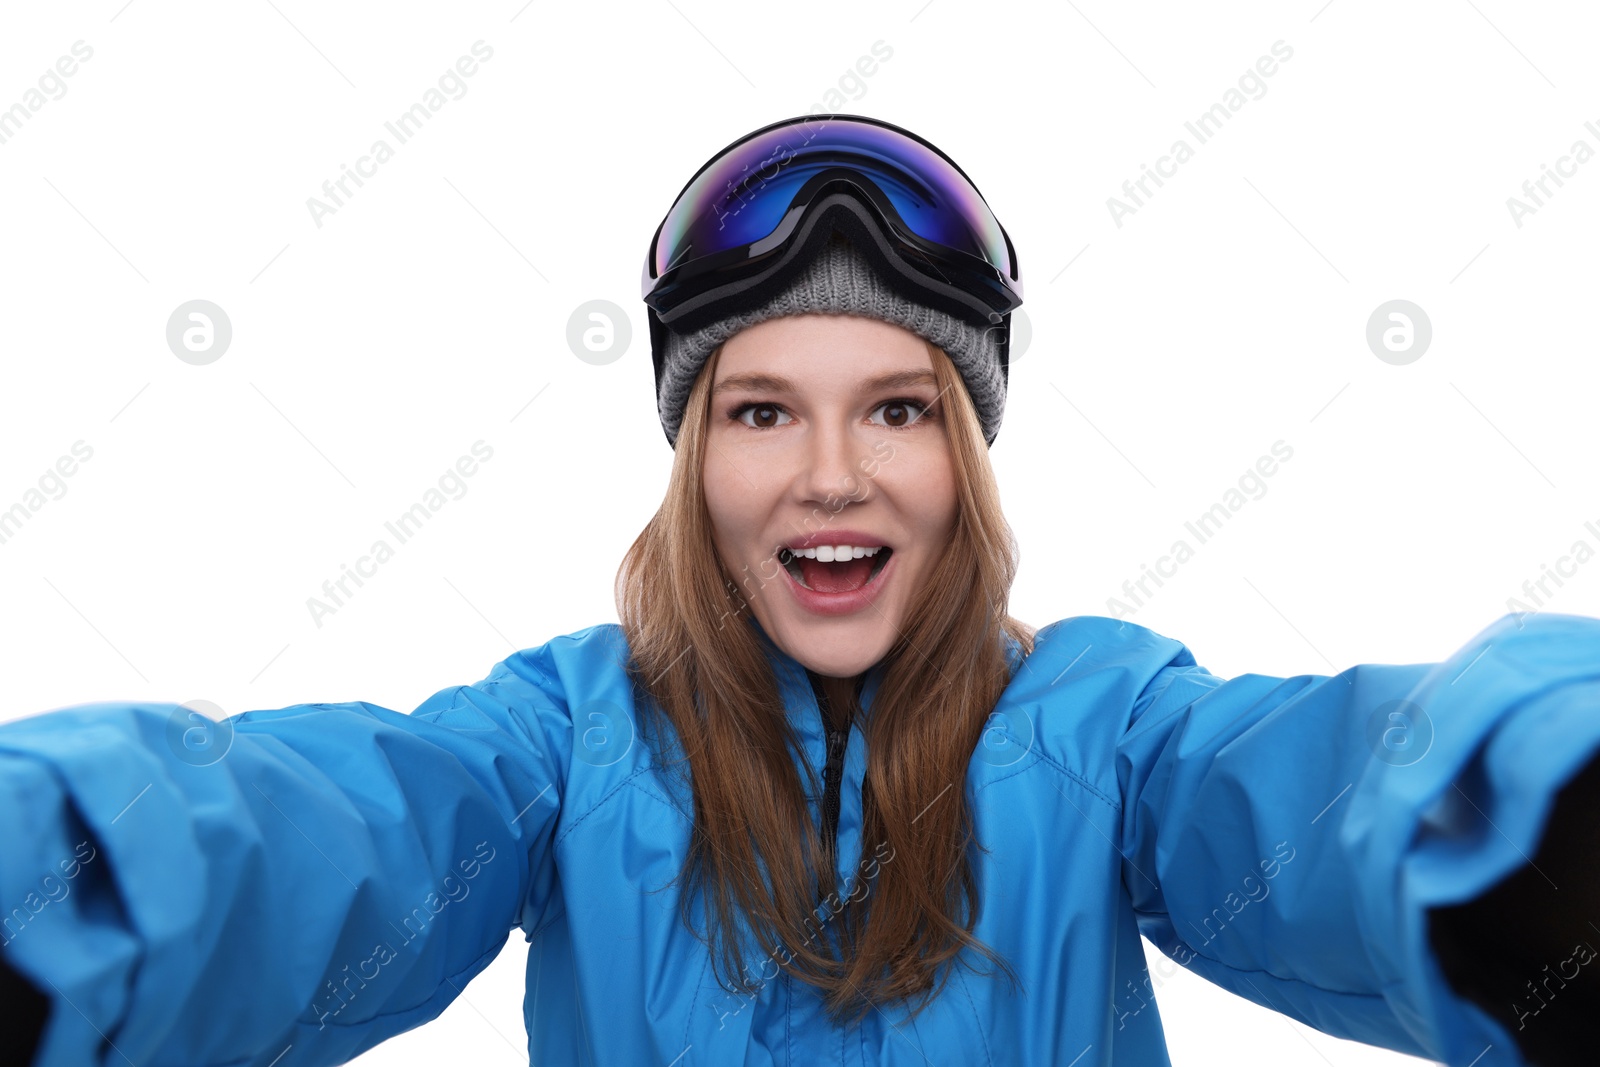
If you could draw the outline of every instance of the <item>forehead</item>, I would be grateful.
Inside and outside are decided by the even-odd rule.
[[[736,385],[738,380],[755,375],[783,376],[797,387],[846,387],[888,375],[924,373],[932,385],[932,363],[926,341],[899,325],[857,316],[810,313],[767,320],[741,331],[725,343],[717,363],[714,388]]]

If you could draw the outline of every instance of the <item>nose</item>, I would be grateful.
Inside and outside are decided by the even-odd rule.
[[[806,435],[801,458],[803,465],[795,483],[807,506],[823,505],[836,513],[847,502],[859,502],[867,499],[871,491],[863,462],[871,448],[865,436],[850,426],[842,415],[818,415]]]

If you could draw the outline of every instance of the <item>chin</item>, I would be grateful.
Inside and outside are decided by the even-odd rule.
[[[874,612],[870,620],[864,619],[857,625],[826,624],[807,620],[792,621],[781,629],[778,646],[804,666],[824,676],[846,678],[864,673],[881,659],[893,644],[896,631],[890,620]]]

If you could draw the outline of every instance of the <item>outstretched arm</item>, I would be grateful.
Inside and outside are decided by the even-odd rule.
[[[1548,840],[1543,833],[1557,795],[1570,781],[1581,798],[1588,782],[1577,775],[1600,753],[1600,620],[1576,616],[1504,617],[1439,664],[1357,666],[1333,676],[1270,677],[1248,674],[1224,681],[1200,667],[1182,644],[1136,627],[1100,636],[1121,643],[1111,666],[1126,673],[1138,694],[1117,745],[1123,829],[1124,878],[1145,935],[1170,956],[1223,987],[1330,1033],[1448,1062],[1486,1067],[1526,1062],[1506,1013],[1478,1006],[1571,957],[1580,912],[1600,923],[1600,899],[1577,851],[1593,841],[1593,820],[1569,836],[1564,813]],[[1539,871],[1535,853],[1550,856],[1566,878]],[[1472,925],[1488,918],[1502,926],[1499,943]],[[1541,915],[1510,916],[1535,897],[1542,893]],[[1549,874],[1560,888],[1526,888]],[[1512,890],[1484,895],[1514,874]],[[1562,911],[1546,906],[1560,894]]]
[[[0,1065],[10,1067],[32,1063],[49,1016],[50,1002],[36,987],[12,968],[4,953],[0,953],[0,1004],[7,1005],[8,1025],[0,1029]]]
[[[1560,792],[1537,853],[1530,862],[1475,900],[1430,912],[1430,942],[1452,987],[1488,1013],[1510,1032],[1529,1061],[1544,1067],[1578,1067],[1595,1063],[1600,1024],[1600,967],[1590,967],[1600,955],[1600,765],[1595,759]]]
[[[478,684],[441,690],[408,715],[363,702],[303,705],[248,713],[209,726],[171,704],[105,703],[82,705],[0,725],[0,939],[0,957],[49,1008],[33,1062],[43,1066],[138,1063],[322,1065],[344,1062],[383,1040],[437,1016],[497,954],[513,926],[535,930],[551,901],[555,876],[549,848],[572,734],[562,695],[527,651],[506,659]]]

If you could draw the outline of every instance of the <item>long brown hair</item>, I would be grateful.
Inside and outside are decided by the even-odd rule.
[[[874,884],[841,889],[809,812],[792,754],[800,748],[785,715],[776,677],[747,615],[749,603],[715,552],[702,482],[713,378],[722,349],[712,352],[688,399],[665,500],[625,555],[615,581],[619,617],[629,646],[628,669],[649,710],[645,725],[667,720],[682,747],[693,795],[693,839],[683,870],[682,916],[699,938],[689,910],[696,886],[703,889],[708,930],[720,932],[716,974],[736,977],[734,990],[752,996],[761,984],[741,975],[740,913],[763,951],[786,972],[821,989],[829,1018],[859,1020],[875,1002],[914,998],[913,1017],[941,992],[950,972],[943,966],[969,945],[1017,980],[1003,958],[971,934],[980,902],[967,848],[975,838],[965,790],[966,771],[991,711],[1011,678],[1001,634],[1011,635],[1029,655],[1036,631],[1007,613],[1018,558],[975,411],[958,372],[944,351],[928,342],[955,474],[959,511],[953,540],[913,599],[898,637],[887,653],[867,721],[861,857],[878,857]],[[816,913],[830,893],[844,905],[827,919]],[[817,934],[819,919],[839,941],[839,951]],[[805,764],[810,793],[819,793],[815,769]],[[825,523],[833,516],[819,508],[807,522]]]

